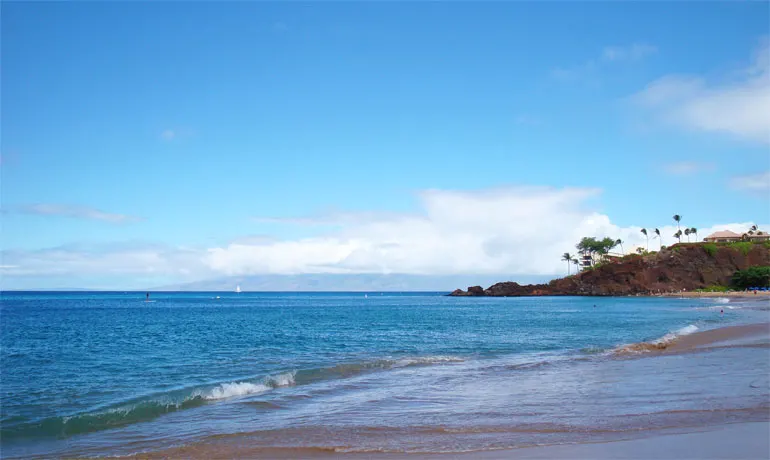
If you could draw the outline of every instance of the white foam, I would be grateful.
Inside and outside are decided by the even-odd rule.
[[[451,356],[438,355],[436,356],[431,356],[408,358],[400,359],[393,364],[393,367],[403,367],[417,365],[423,365],[447,363],[460,362],[465,362],[462,358]]]
[[[258,383],[240,382],[233,382],[231,383],[224,383],[214,388],[207,394],[202,397],[208,400],[215,400],[264,392],[272,389],[266,385]]]
[[[698,327],[694,325],[688,325],[674,332],[669,333],[650,343],[657,344],[667,344],[674,341],[679,337],[689,335],[697,331]]]
[[[267,378],[265,383],[273,387],[279,387],[290,386],[295,384],[295,376],[296,372],[292,371]]]
[[[730,302],[730,299],[728,298],[719,297],[714,299],[714,302],[720,304],[725,304]]]
[[[270,376],[265,378],[262,383],[242,382],[232,382],[220,384],[201,396],[207,400],[216,400],[246,395],[262,393],[278,387],[282,387],[294,385],[295,371],[274,376]]]
[[[724,309],[730,309],[730,310],[734,309],[738,309],[742,308],[738,306],[722,305],[714,305],[707,308],[711,310]]]

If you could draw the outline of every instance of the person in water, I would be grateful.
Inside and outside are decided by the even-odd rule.
[[[150,301],[149,300],[150,295],[148,291],[146,294],[146,301]]]

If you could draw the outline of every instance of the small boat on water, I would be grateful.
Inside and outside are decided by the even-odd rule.
[[[237,284],[235,292],[237,293],[241,293],[241,289],[239,284],[238,286]]]

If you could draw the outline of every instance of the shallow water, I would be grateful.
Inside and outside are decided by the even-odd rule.
[[[725,325],[769,320],[770,313],[762,303],[666,298],[451,298],[436,294],[286,294],[156,293],[147,304],[142,293],[3,293],[0,320],[2,331],[2,456],[127,454],[173,447],[181,444],[241,441],[258,446],[325,447],[353,451],[468,451],[621,436],[644,430],[724,421],[767,419],[769,361],[767,348],[720,349],[702,353],[631,360],[616,360],[610,351],[623,344],[670,339],[676,335]]]

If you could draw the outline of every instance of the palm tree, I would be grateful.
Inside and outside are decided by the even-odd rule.
[[[691,228],[690,229],[690,233],[695,235],[696,241],[696,243],[698,239],[697,232],[698,232],[697,228],[693,227]]]
[[[646,228],[642,228],[641,231],[641,232],[646,238],[646,248],[648,252],[649,250],[649,237]]]
[[[662,237],[659,229],[655,227],[654,232],[655,233],[657,238],[659,238],[659,246],[660,244],[659,250],[662,250]]]
[[[621,239],[618,239],[615,241],[615,245],[620,245],[622,254],[624,255],[624,250],[622,244],[623,243]]]
[[[576,266],[576,274],[579,270],[579,266],[580,262],[577,258],[573,258],[571,262]]]
[[[678,239],[678,242],[681,243],[682,230],[678,230],[673,236]]]
[[[567,252],[565,252],[562,257],[561,261],[566,261],[568,265],[568,276],[570,273],[570,269],[571,265],[570,264],[573,258],[571,254]]]
[[[688,228],[686,228],[684,232],[684,233],[687,237],[688,243],[690,242],[690,238],[689,237],[690,233],[690,229]]]
[[[749,230],[748,233],[749,235],[753,235],[758,229],[757,225],[752,225]]]
[[[679,215],[674,215],[673,218],[677,223],[678,230],[680,230],[680,225],[679,225],[681,220],[681,216]]]

